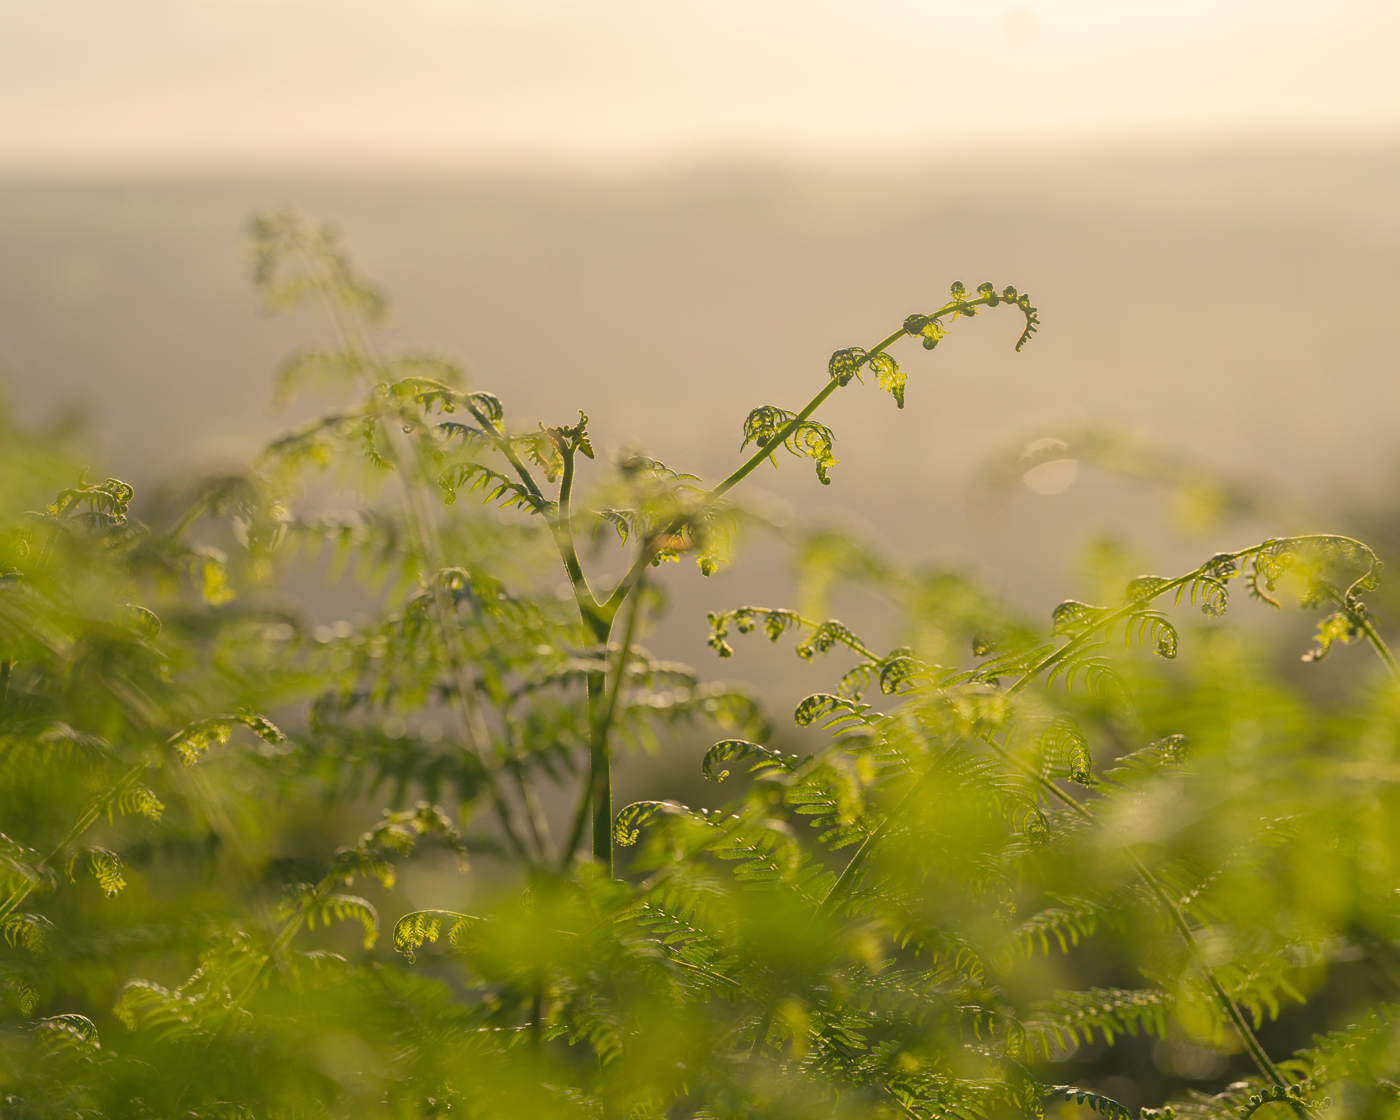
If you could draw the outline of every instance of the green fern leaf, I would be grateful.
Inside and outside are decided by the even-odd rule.
[[[1068,717],[1061,717],[1052,722],[1041,736],[1041,750],[1048,764],[1067,767],[1070,780],[1089,786],[1093,781],[1091,756],[1087,740],[1082,730],[1074,720]]]
[[[791,453],[800,457],[805,456],[813,459],[818,477],[824,486],[830,483],[829,470],[838,463],[832,452],[835,436],[826,426],[810,420],[803,420],[783,439],[783,446]],[[744,437],[740,450],[744,450],[751,442],[763,447],[769,444],[797,419],[796,414],[774,406],[762,406],[753,410],[745,420],[743,431]]]
[[[32,953],[43,952],[48,946],[50,937],[54,929],[53,923],[42,915],[35,913],[11,914],[0,922],[0,935],[11,948],[21,948]]]
[[[1173,1001],[1167,993],[1158,989],[1132,990],[1093,988],[1085,991],[1063,991],[1037,1008],[1035,1016],[1026,1022],[1028,1044],[1036,1051],[1049,1056],[1052,1042],[1063,1052],[1070,1052],[1100,1035],[1108,1045],[1119,1035],[1135,1035],[1140,1031],[1160,1038],[1166,1030],[1166,1011]]]
[[[894,398],[898,408],[903,409],[905,402],[906,376],[896,361],[886,353],[879,353],[870,358],[869,365],[875,376],[877,387],[890,393]]]
[[[103,847],[94,847],[88,850],[89,866],[92,875],[108,898],[115,898],[126,885],[123,873],[123,865],[119,855]]]
[[[810,726],[817,723],[828,729],[836,729],[847,725],[853,721],[868,725],[883,717],[868,705],[827,693],[817,693],[802,699],[794,713],[794,721],[800,726]]]
[[[314,929],[318,915],[322,925],[329,926],[332,920],[341,921],[353,921],[359,923],[363,931],[363,946],[367,951],[377,942],[379,930],[378,912],[372,904],[360,896],[338,893],[318,894],[313,891],[313,906],[308,912],[306,918],[307,928]]]
[[[1177,767],[1185,758],[1188,746],[1187,736],[1174,734],[1157,741],[1144,748],[1120,757],[1103,775],[1106,780],[1121,786],[1135,784]]]
[[[101,1049],[97,1028],[93,1022],[84,1015],[73,1013],[66,1013],[39,1020],[33,1027],[33,1034],[36,1041],[45,1052],[51,1054],[66,1050],[93,1051]]]
[[[1052,633],[1059,635],[1074,636],[1094,629],[1103,618],[1112,613],[1112,608],[1099,607],[1073,600],[1068,600],[1058,605],[1052,613]]]
[[[702,763],[702,775],[708,779],[719,783],[730,775],[729,769],[717,769],[726,763],[756,760],[748,767],[745,772],[763,777],[778,773],[792,774],[798,764],[797,755],[784,755],[780,752],[742,739],[730,739],[716,743],[707,751]]]
[[[426,943],[436,943],[446,930],[447,942],[454,946],[463,945],[467,930],[481,919],[469,915],[447,910],[424,910],[405,914],[396,922],[393,933],[394,948],[412,962],[416,961],[416,950]]]
[[[648,823],[662,815],[672,815],[690,818],[695,816],[688,807],[672,801],[639,801],[627,805],[615,816],[613,830],[614,843],[625,847],[634,844],[640,835],[640,829]]]
[[[1076,1104],[1084,1105],[1110,1120],[1138,1120],[1136,1110],[1130,1108],[1113,1099],[1075,1086],[1045,1086],[1042,1091],[1044,1095],[1055,1098],[1073,1099]]]
[[[115,801],[120,812],[127,815],[138,814],[153,822],[158,822],[165,807],[152,790],[144,786],[137,785],[125,789]]]
[[[228,742],[232,729],[230,723],[223,718],[211,718],[195,722],[178,731],[167,740],[168,745],[172,747],[186,764],[195,764],[211,747]]]
[[[858,638],[840,621],[832,619],[821,623],[812,634],[796,645],[795,652],[805,661],[812,661],[815,655],[825,653],[838,644],[863,652],[865,648]]]

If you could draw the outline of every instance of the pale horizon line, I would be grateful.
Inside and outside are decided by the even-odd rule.
[[[944,166],[1072,159],[1230,156],[1321,150],[1400,150],[1400,113],[1372,116],[1269,117],[1207,121],[1191,119],[1104,123],[1021,130],[1002,127],[897,140],[882,136],[679,136],[607,145],[509,145],[403,144],[330,145],[309,153],[304,145],[249,144],[204,152],[174,151],[170,145],[153,144],[140,151],[5,150],[0,141],[0,180],[182,180],[351,177],[372,180],[430,177],[652,177],[728,168],[829,174],[833,179],[871,173],[867,161],[879,160],[881,171],[904,174]]]

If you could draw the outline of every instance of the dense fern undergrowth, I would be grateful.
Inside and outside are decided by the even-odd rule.
[[[8,426],[0,443],[0,1113],[8,1117],[1006,1117],[1095,1111],[1106,1117],[1392,1116],[1400,1112],[1400,755],[1396,664],[1381,635],[1389,604],[1373,550],[1346,535],[1304,534],[1229,547],[1181,574],[1139,575],[1100,563],[1102,596],[1028,621],[957,573],[907,565],[830,531],[790,532],[807,605],[856,585],[893,604],[905,644],[878,648],[818,608],[739,604],[709,617],[713,650],[768,640],[808,660],[815,690],[791,715],[817,749],[784,752],[786,715],[702,671],[653,657],[637,640],[659,614],[655,566],[681,560],[713,574],[749,521],[740,483],[766,459],[809,458],[821,483],[839,466],[819,406],[838,391],[916,392],[951,329],[1008,329],[1020,349],[1038,326],[1037,309],[1016,289],[960,285],[870,347],[838,349],[805,407],[757,406],[736,433],[741,464],[714,486],[629,449],[603,461],[581,412],[532,429],[438,356],[377,350],[373,328],[385,308],[329,231],[280,214],[255,223],[256,284],[271,308],[328,311],[337,341],[294,354],[280,374],[283,397],[327,389],[350,401],[277,439],[248,468],[135,507],[131,486],[86,478],[58,439]],[[659,800],[613,805],[611,771],[622,753],[708,734],[702,777],[735,791],[717,812]],[[1306,659],[1346,659],[1345,693],[1309,700],[1258,628],[1241,628],[1228,609],[1290,603],[1321,612]],[[315,627],[283,606],[282,573],[320,548],[359,578],[376,612],[363,624]],[[623,576],[589,580],[600,551],[622,547]]]

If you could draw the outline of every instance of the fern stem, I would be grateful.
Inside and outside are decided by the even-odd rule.
[[[842,383],[830,377],[827,382],[795,417],[759,448],[741,465],[706,494],[710,500],[721,497],[745,478],[797,431]],[[605,609],[617,610],[651,563],[662,543],[684,529],[684,518],[675,520],[648,540],[630,569],[601,606]],[[927,318],[935,322],[961,308],[989,305],[993,298],[1002,299],[990,294],[971,299],[952,300]],[[908,333],[902,325],[868,352],[870,358],[879,355]]]
[[[551,527],[559,553],[578,604],[582,620],[588,625],[590,615],[597,616],[599,605],[589,586],[578,558],[571,518],[571,496],[576,467],[576,449],[564,441],[558,441],[563,463],[557,502],[558,513],[551,521]]]
[[[526,821],[542,861],[553,861],[556,857],[556,851],[547,818],[534,785],[525,771],[523,761],[518,758],[512,769],[521,800],[526,810]]]
[[[642,588],[639,583],[630,599],[617,661],[612,668],[602,700],[602,708],[590,734],[590,783],[592,790],[593,822],[593,857],[611,876],[613,872],[613,826],[611,806],[610,760],[608,738],[613,721],[640,610]]]
[[[709,493],[712,498],[721,496],[746,477],[790,438],[799,428],[841,384],[832,378],[792,420],[752,454],[748,460],[712,489]],[[906,330],[902,327],[876,345],[869,353],[870,358],[883,353],[888,347],[906,335]],[[965,302],[969,305],[988,303],[989,296]],[[936,319],[950,311],[950,304],[929,318]]]
[[[1202,963],[1202,970],[1212,991],[1250,1056],[1265,1077],[1278,1086],[1285,1087],[1288,1083],[1257,1039],[1238,1007],[1210,968]],[[1159,900],[1160,904],[1195,955],[1199,946],[1189,922],[1177,903],[1134,853],[1128,852],[1127,857],[1139,876]]]
[[[1392,677],[1400,676],[1400,664],[1369,618],[1362,618],[1360,622],[1362,630],[1368,640]]]

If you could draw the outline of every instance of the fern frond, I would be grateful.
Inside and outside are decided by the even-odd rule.
[[[1139,641],[1151,644],[1156,654],[1165,659],[1173,659],[1177,656],[1178,646],[1178,632],[1160,611],[1152,610],[1144,610],[1130,615],[1125,624],[1125,641],[1131,642],[1134,630]]]
[[[782,821],[761,820],[757,825],[734,830],[710,849],[718,858],[736,862],[733,873],[736,880],[752,886],[770,886],[782,882],[795,880],[807,861],[793,834]]]
[[[635,843],[643,826],[663,815],[677,816],[689,819],[704,820],[687,806],[673,801],[640,801],[629,804],[615,815],[613,830],[613,841],[620,846],[629,846]]]
[[[861,782],[849,766],[840,766],[827,762],[808,773],[797,783],[787,787],[784,792],[784,802],[793,807],[796,814],[814,818],[809,822],[812,827],[822,830],[817,841],[834,851],[867,840],[881,824],[884,815],[867,811]]]
[[[90,871],[99,886],[109,899],[116,897],[126,885],[123,873],[123,865],[121,859],[115,852],[103,847],[91,847],[87,852]],[[72,866],[70,862],[69,874],[72,879]]]
[[[814,630],[812,634],[796,645],[795,651],[804,661],[811,661],[817,653],[825,653],[838,644],[864,654],[870,653],[860,639],[838,620],[831,619],[823,622]]]
[[[254,259],[254,283],[269,308],[281,310],[295,307],[318,294],[373,321],[382,317],[386,309],[385,297],[354,274],[337,233],[330,226],[316,226],[289,210],[256,216],[251,223],[251,241]]]
[[[783,439],[783,446],[792,454],[813,459],[819,480],[825,485],[830,484],[829,469],[838,463],[833,454],[835,435],[830,428],[811,420],[803,420]],[[740,448],[742,452],[751,442],[763,447],[774,439],[789,425],[797,419],[796,414],[774,406],[762,406],[753,410],[745,420],[743,428],[744,439]]]
[[[341,893],[320,893],[309,885],[303,887],[303,897],[309,904],[305,918],[308,929],[314,929],[318,916],[322,925],[329,926],[333,920],[358,922],[363,931],[363,947],[367,950],[373,947],[378,938],[379,920],[377,911],[373,905],[362,897]]]
[[[816,724],[825,729],[836,731],[848,728],[854,724],[874,726],[885,717],[869,705],[828,693],[816,693],[803,699],[795,709],[794,720],[798,726],[811,726]]]
[[[1127,786],[1143,782],[1160,773],[1171,771],[1178,767],[1185,758],[1188,746],[1187,736],[1174,733],[1143,748],[1120,757],[1103,775],[1103,779],[1120,786]]]
[[[711,612],[706,616],[712,631],[706,643],[722,657],[732,656],[733,649],[726,640],[731,623],[740,634],[749,634],[761,624],[770,641],[776,642],[788,628],[806,624],[797,612],[788,609],[745,606],[724,612]]]
[[[1070,780],[1086,786],[1091,784],[1093,780],[1091,755],[1087,739],[1078,724],[1071,717],[1060,717],[1052,721],[1040,737],[1040,748],[1046,765],[1051,768],[1065,770]]]
[[[1055,649],[1051,644],[1031,643],[998,654],[977,665],[973,670],[965,675],[965,679],[971,682],[995,684],[1001,676],[1021,676],[1028,672]]]
[[[1228,592],[1227,581],[1238,574],[1238,565],[1232,554],[1219,554],[1186,583],[1179,586],[1175,598],[1177,605],[1187,596],[1193,605],[1198,605],[1202,613],[1208,617],[1219,617],[1225,613],[1228,605]]]
[[[890,393],[894,398],[898,408],[903,409],[905,402],[906,375],[895,360],[889,355],[883,352],[872,356],[868,364],[875,377],[877,387]]]
[[[120,792],[115,802],[120,812],[127,815],[138,814],[153,822],[158,822],[165,807],[151,788],[139,785],[134,785]]]
[[[33,1034],[36,1041],[45,1052],[54,1053],[64,1050],[93,1051],[101,1049],[97,1028],[93,1022],[84,1015],[73,1013],[64,1013],[40,1020],[33,1026]]]
[[[1257,1029],[1266,1019],[1277,1019],[1285,999],[1300,1004],[1307,1002],[1307,996],[1299,985],[1304,982],[1304,969],[1318,958],[1317,946],[1294,945],[1278,951],[1257,953],[1239,952],[1228,963],[1215,967],[1215,976],[1232,999],[1250,1015]]]
[[[1086,688],[1091,694],[1103,699],[1123,692],[1122,679],[1110,661],[1097,653],[1109,643],[1105,641],[1086,645],[1069,653],[1054,665],[1046,675],[1045,683],[1047,687],[1054,684],[1057,679],[1063,681],[1067,692],[1072,692],[1076,680],[1082,680]]]
[[[36,887],[51,886],[55,880],[54,872],[44,864],[43,858],[39,852],[27,847],[0,832],[0,880],[7,894],[18,890],[27,891]]]
[[[1055,607],[1052,613],[1052,633],[1072,637],[1096,629],[1100,622],[1112,612],[1113,608],[1095,606],[1075,600],[1066,600]]]
[[[1247,1120],[1260,1108],[1270,1103],[1285,1102],[1294,1109],[1309,1115],[1324,1115],[1331,1105],[1330,1099],[1315,1100],[1311,1098],[1312,1086],[1306,1083],[1298,1083],[1285,1086],[1273,1085],[1264,1086],[1250,1096],[1240,1108],[1237,1113],[1239,1120]]]
[[[1059,1085],[1044,1087],[1042,1091],[1044,1095],[1054,1099],[1062,1098],[1067,1101],[1072,1099],[1077,1104],[1083,1105],[1111,1120],[1138,1120],[1137,1111],[1128,1107],[1109,1097],[1074,1086]]]
[[[114,478],[109,478],[101,485],[91,485],[81,481],[77,487],[62,490],[44,512],[55,521],[69,518],[81,521],[94,531],[115,528],[125,525],[130,503],[134,497],[134,488],[129,484]],[[86,505],[86,513],[76,512],[79,505]]]
[[[279,409],[286,406],[299,389],[350,386],[370,372],[362,355],[354,351],[340,348],[309,347],[298,350],[279,365],[274,381],[273,402]]]
[[[444,495],[443,500],[448,505],[455,503],[458,491],[464,487],[473,492],[480,492],[485,502],[496,502],[500,508],[521,508],[535,514],[548,514],[554,510],[555,504],[536,495],[524,485],[481,463],[469,462],[450,467],[438,476],[437,482]]]
[[[446,929],[446,938],[449,945],[458,946],[463,944],[465,935],[471,925],[482,920],[471,915],[445,910],[422,910],[403,915],[396,923],[393,932],[394,948],[408,958],[410,963],[416,961],[416,950],[426,943],[436,943]]]
[[[234,713],[210,717],[193,722],[170,736],[167,743],[186,764],[194,764],[213,747],[229,741],[234,725],[243,725],[268,744],[279,745],[286,742],[286,736],[265,716],[245,709]]]
[[[0,921],[0,934],[6,943],[14,948],[21,948],[32,953],[43,952],[47,947],[54,928],[52,921],[40,914],[34,913],[12,914]]]
[[[1104,915],[1102,904],[1092,900],[1061,900],[1063,904],[1045,909],[1033,915],[1010,932],[1008,938],[1017,951],[1026,956],[1032,955],[1038,946],[1042,953],[1049,954],[1052,938],[1062,953],[1068,953],[1069,949],[1095,934]]]
[[[765,777],[777,773],[792,774],[799,764],[798,755],[786,755],[766,747],[740,739],[729,739],[717,743],[708,750],[702,762],[702,774],[709,780],[720,782],[729,776],[730,770],[717,768],[726,763],[756,760],[746,768],[746,773]]]
[[[607,508],[595,511],[599,521],[594,531],[594,537],[605,524],[611,524],[617,533],[621,545],[625,546],[629,538],[634,535],[640,538],[645,536],[645,531],[638,533],[638,528],[641,523],[640,515],[636,509],[618,509]]]
[[[1028,1043],[1032,1050],[1048,1057],[1052,1053],[1051,1042],[1062,1052],[1070,1052],[1100,1035],[1108,1045],[1119,1035],[1136,1035],[1139,1031],[1161,1037],[1166,1029],[1166,1012],[1173,1002],[1169,994],[1157,989],[1133,990],[1093,988],[1085,991],[1064,991],[1037,1007],[1034,1017],[1025,1023]]]
[[[227,743],[233,729],[227,719],[215,717],[194,722],[172,735],[167,742],[187,765],[195,763],[214,746]]]

